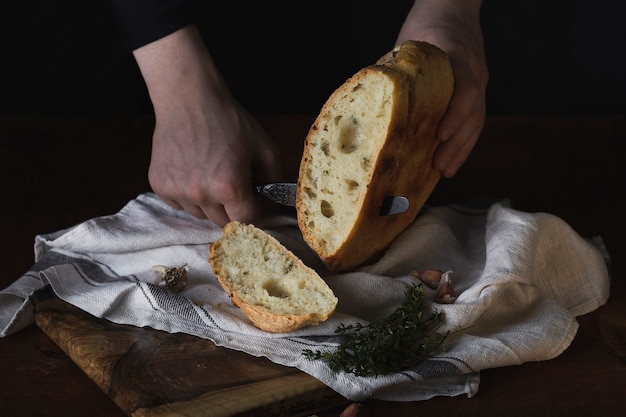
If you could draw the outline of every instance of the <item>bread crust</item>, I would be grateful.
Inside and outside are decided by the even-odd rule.
[[[252,322],[255,327],[268,332],[277,333],[288,333],[304,327],[315,326],[325,321],[330,317],[331,313],[323,314],[312,313],[305,315],[297,315],[291,314],[287,315],[273,314],[247,303],[235,294],[231,293],[231,297],[233,304],[237,305]]]
[[[433,155],[440,142],[436,135],[436,129],[447,108],[454,89],[453,73],[447,55],[438,48],[425,42],[408,41],[382,57],[373,65],[360,70],[329,97],[312,126],[306,138],[300,167],[296,203],[299,225],[305,240],[331,271],[338,272],[350,271],[363,264],[377,258],[401,232],[411,224],[437,184],[441,174],[432,167]],[[347,94],[361,80],[372,76],[378,74],[393,78],[396,87],[390,124],[377,154],[373,156],[374,162],[362,199],[352,208],[358,213],[352,226],[337,247],[329,248],[323,244],[323,237],[318,230],[310,226],[305,191],[307,185],[307,170],[311,169],[311,156],[313,144],[324,121],[332,117],[333,103],[341,96]],[[379,208],[385,196],[406,196],[411,204],[406,212],[390,216],[379,216]]]

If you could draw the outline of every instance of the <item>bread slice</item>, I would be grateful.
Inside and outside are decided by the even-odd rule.
[[[230,222],[224,228],[224,235],[210,246],[210,254],[209,261],[220,284],[230,296],[233,303],[241,309],[256,327],[269,332],[286,333],[305,326],[317,325],[327,319],[334,311],[338,301],[333,292],[314,270],[308,267],[294,254],[273,237],[257,227],[236,222]]]
[[[432,167],[432,159],[439,142],[436,136],[436,129],[447,108],[453,89],[453,75],[447,55],[436,47],[424,42],[409,41],[396,47],[373,65],[364,68],[349,79],[330,96],[311,127],[306,137],[297,186],[296,205],[299,226],[308,245],[315,251],[330,270],[336,272],[348,271],[376,258],[412,222],[438,182],[441,174]],[[380,216],[380,209],[385,196],[406,196],[411,205],[405,213],[389,216]]]

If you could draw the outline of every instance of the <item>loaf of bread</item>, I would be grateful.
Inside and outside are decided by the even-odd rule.
[[[436,47],[424,42],[409,41],[396,47],[374,64],[359,71],[336,90],[328,99],[308,132],[301,161],[296,196],[296,206],[299,226],[308,245],[315,251],[330,270],[336,272],[349,271],[379,256],[398,235],[412,222],[438,182],[440,175],[432,166],[433,155],[439,143],[436,134],[437,127],[446,110],[454,88],[453,74],[447,55]],[[406,212],[389,216],[380,216],[380,209],[385,196],[406,196],[411,204]]]
[[[306,326],[317,325],[327,319],[334,311],[338,301],[333,292],[315,271],[307,266],[294,254],[273,237],[255,226],[235,222],[231,222],[224,227],[224,235],[210,246],[210,263],[221,286],[230,295],[232,302],[240,308],[256,327],[269,332],[284,333]]]

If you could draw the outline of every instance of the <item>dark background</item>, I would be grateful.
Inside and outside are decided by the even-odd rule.
[[[202,31],[217,64],[237,98],[254,113],[316,113],[331,92],[358,69],[371,63],[391,47],[412,0],[377,1],[229,1],[221,3],[202,1]],[[626,59],[626,8],[622,0],[486,0],[481,11],[490,74],[488,93],[488,113],[524,115],[605,115],[624,114]],[[151,106],[142,80],[130,52],[123,49],[122,42],[103,1],[55,0],[38,0],[28,2],[4,1],[0,7],[0,115],[122,115],[151,114]]]
[[[417,404],[379,404],[367,409],[385,415],[527,415],[529,397],[537,415],[623,415],[625,284],[626,227],[623,206],[626,146],[624,5],[625,0],[485,0],[483,23],[491,75],[488,93],[489,118],[477,146],[457,177],[438,183],[432,202],[456,202],[482,196],[511,198],[515,208],[526,211],[544,211],[558,215],[585,237],[602,236],[612,257],[611,298],[606,306],[579,319],[581,328],[571,347],[556,359],[481,372],[481,392],[474,398],[437,398]],[[40,0],[30,1],[0,1],[0,230],[4,231],[0,242],[0,288],[6,287],[33,265],[33,236],[63,229],[97,216],[115,213],[137,194],[148,190],[147,177],[153,121],[144,85],[130,54],[124,50],[101,0]],[[210,49],[236,96],[254,112],[310,113],[306,118],[295,115],[285,118],[260,117],[270,134],[297,149],[295,138],[303,138],[314,116],[330,92],[361,67],[369,64],[390,48],[411,1],[227,1],[225,5],[207,4],[207,22],[203,26]],[[64,415],[123,415],[111,401],[51,340],[33,326],[0,342],[0,406],[3,415],[21,416]],[[299,159],[295,151],[289,159],[297,164]]]

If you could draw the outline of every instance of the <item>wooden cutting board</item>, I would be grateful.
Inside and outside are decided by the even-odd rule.
[[[348,402],[317,379],[296,369],[278,365],[265,358],[254,357],[245,353],[215,346],[211,341],[184,334],[172,334],[152,329],[121,325],[97,318],[53,296],[37,303],[36,310],[36,323],[126,414],[133,417],[156,416],[307,416]]]

